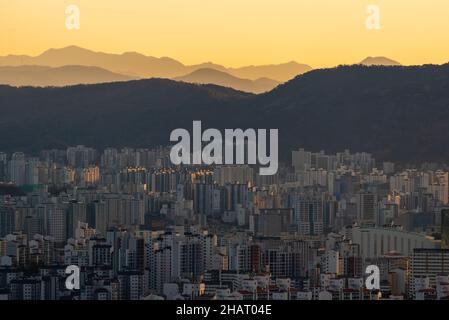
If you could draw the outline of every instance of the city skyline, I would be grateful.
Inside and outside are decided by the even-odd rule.
[[[80,145],[61,150],[42,150],[38,156],[30,156],[20,152],[0,153],[0,180],[8,183],[0,183],[0,299],[27,300],[176,300],[180,301],[201,300],[445,300],[449,292],[448,236],[449,176],[446,168],[433,165],[403,169],[392,162],[377,163],[370,153],[342,151],[335,154],[315,153],[302,149],[291,151],[291,160],[274,176],[261,176],[249,165],[173,166],[169,161],[169,147],[152,149],[108,148],[100,152],[92,148]],[[76,271],[73,285],[68,285],[63,275],[69,268]],[[374,287],[369,287],[367,269],[377,273]]]
[[[227,0],[128,0],[39,0],[0,0],[0,304],[6,300],[115,301],[141,300],[148,312],[158,300],[163,316],[197,316],[205,318],[227,315],[269,316],[316,301],[449,300],[449,54],[449,1],[445,0]],[[129,315],[139,303],[132,302],[131,308],[121,308]],[[313,304],[315,315],[322,310]]]

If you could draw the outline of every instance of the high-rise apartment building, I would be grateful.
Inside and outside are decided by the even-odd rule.
[[[323,232],[323,202],[321,197],[313,195],[297,195],[293,202],[295,214],[295,220],[298,228],[298,232],[303,235],[321,235]]]
[[[411,258],[411,268],[410,291],[411,295],[415,295],[417,291],[415,287],[416,281],[415,279],[428,278],[430,288],[431,287],[436,287],[437,283],[437,277],[441,275],[449,274],[449,249],[414,249]]]
[[[365,224],[363,223],[371,224],[375,223],[376,219],[377,201],[377,197],[375,193],[366,192],[362,192],[357,195],[357,213],[358,219],[360,223]]]
[[[441,241],[442,239],[441,247],[444,249],[449,249],[449,209],[442,209],[441,212]]]
[[[2,237],[15,231],[15,211],[13,207],[9,206],[0,205],[0,237]]]
[[[10,159],[8,168],[9,174],[9,180],[19,186],[24,185],[26,180],[25,181],[26,175],[26,161],[25,154],[21,152],[17,152],[12,154],[11,161]]]

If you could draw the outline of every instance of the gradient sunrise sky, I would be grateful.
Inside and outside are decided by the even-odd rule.
[[[309,64],[314,67],[324,67],[358,62],[368,56],[387,56],[404,64],[445,63],[449,61],[449,0],[128,0],[0,0],[0,55],[17,54],[37,55],[49,48],[58,48],[70,45],[75,45],[98,51],[117,53],[136,51],[147,55],[172,57],[186,64],[193,64],[210,61],[229,66],[280,63],[293,60]],[[69,30],[65,29],[66,7],[71,4],[77,5],[81,13],[81,30]],[[367,17],[366,9],[369,4],[379,5],[381,30],[368,30],[365,25]]]

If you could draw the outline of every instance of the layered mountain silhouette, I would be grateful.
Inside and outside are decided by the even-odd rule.
[[[35,57],[25,56],[17,56],[11,55],[0,58],[0,65],[5,66],[35,65],[55,67],[59,67],[69,65],[94,66],[109,70],[109,71],[133,77],[170,77],[177,76],[183,73],[184,69],[184,65],[176,60],[168,58],[158,58],[146,56],[133,52],[129,52],[121,54],[112,54],[96,52],[75,46],[71,46],[60,49],[50,49]]]
[[[302,147],[312,150],[340,151],[345,149],[373,152],[377,159],[407,162],[434,161],[447,161],[449,156],[449,64],[439,66],[431,65],[417,67],[345,66],[329,69],[315,70],[299,76],[267,93],[255,95],[213,85],[198,85],[163,79],[152,79],[89,85],[82,85],[60,88],[16,88],[0,85],[0,151],[36,151],[46,148],[62,148],[72,145],[83,144],[99,148],[114,146],[146,147],[169,144],[170,132],[176,128],[191,128],[193,120],[201,120],[204,128],[278,128],[281,157],[288,161],[292,149]]]
[[[22,66],[12,67],[8,66],[6,67],[0,67],[0,84],[6,84],[14,86],[64,86],[78,84],[89,84],[98,83],[130,80],[130,77],[119,74],[97,67],[75,66],[64,66],[55,68],[42,66]]]
[[[296,63],[298,62],[292,61],[288,63],[274,65],[256,66],[250,66],[238,68],[230,68],[229,72],[233,75],[243,78],[254,80],[261,78],[267,78],[275,80],[279,82],[284,82],[290,80],[296,76],[310,71],[313,69],[309,65]]]
[[[231,87],[238,90],[255,93],[261,93],[271,90],[279,84],[290,80],[296,76],[314,70],[308,65],[292,61],[288,63],[256,66],[248,66],[237,68],[229,68],[212,62],[208,62],[195,65],[186,65],[174,59],[166,57],[159,58],[148,56],[135,52],[128,52],[121,54],[113,54],[94,51],[75,46],[70,46],[59,49],[50,49],[37,56],[15,55],[0,57],[0,67],[21,67],[25,69],[0,69],[0,83],[18,86],[28,85],[35,86],[62,86],[76,84],[87,84],[146,78],[164,78],[196,83],[209,83]],[[371,66],[399,66],[398,62],[385,57],[368,57],[359,64]],[[81,67],[96,67],[96,69],[90,69]],[[43,68],[48,66],[54,69]]]
[[[174,80],[186,82],[190,83],[205,84],[214,84],[239,90],[248,92],[259,93],[269,91],[279,85],[279,82],[266,78],[260,78],[255,80],[243,79],[233,76],[225,72],[220,71],[213,69],[207,68],[199,69],[187,75],[180,77],[174,78]]]
[[[112,72],[135,78],[149,78],[153,77],[166,78],[173,78],[183,76],[196,70],[207,68],[225,72],[239,78],[255,80],[263,77],[272,79],[280,82],[284,82],[291,79],[295,76],[311,70],[310,66],[293,62],[277,65],[255,66],[250,66],[239,68],[227,68],[223,66],[209,62],[201,64],[189,66],[183,64],[177,60],[166,57],[159,58],[148,56],[135,52],[128,52],[121,54],[113,54],[100,52],[96,52],[76,46],[71,46],[59,49],[50,49],[35,57],[20,55],[12,55],[0,57],[0,66],[13,66],[34,65],[55,67],[59,67],[69,65],[94,66],[108,70]]]

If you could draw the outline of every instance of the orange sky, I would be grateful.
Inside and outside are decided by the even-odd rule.
[[[75,45],[98,51],[117,53],[135,51],[154,56],[168,56],[189,64],[211,61],[229,66],[236,66],[287,62],[293,60],[309,64],[314,67],[334,66],[338,64],[358,62],[367,56],[384,55],[405,64],[444,63],[449,61],[449,0],[94,0],[0,0],[0,55],[15,54],[36,55],[47,49]],[[65,26],[66,15],[65,10],[69,4],[76,4],[80,10],[81,30],[68,30]],[[367,16],[366,9],[369,4],[376,4],[380,10],[380,30],[367,30],[365,23]]]

